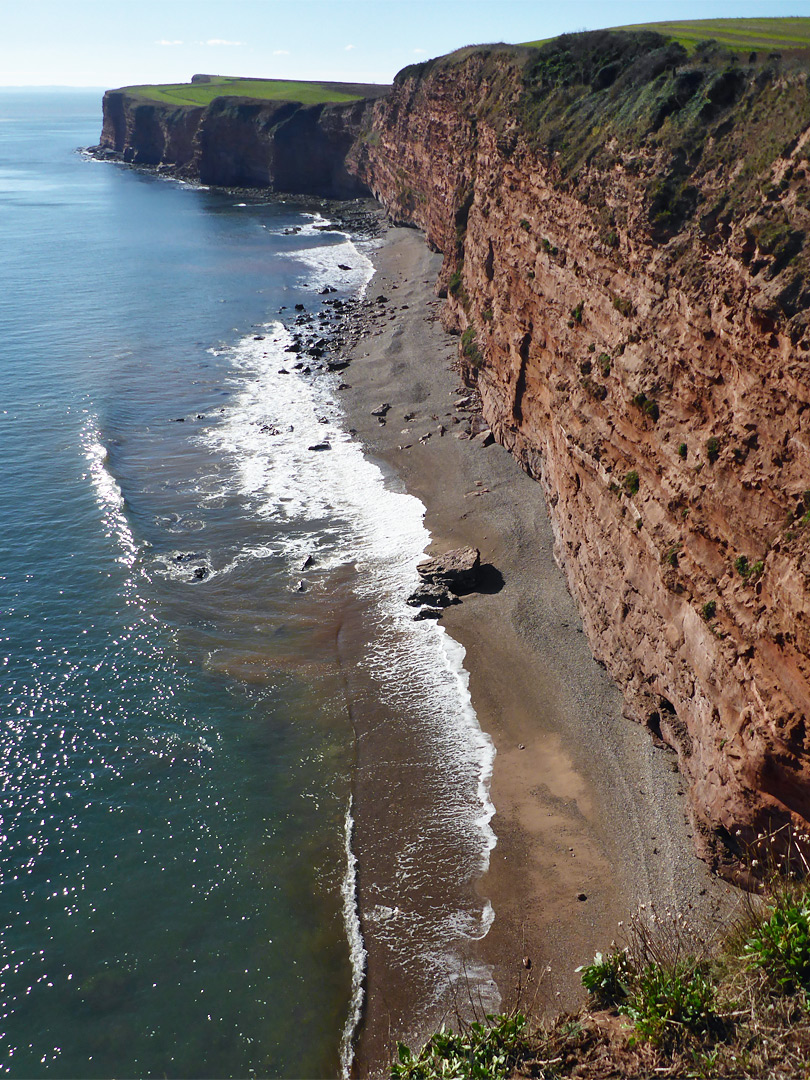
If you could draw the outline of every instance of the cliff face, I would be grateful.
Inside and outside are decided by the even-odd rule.
[[[362,126],[368,107],[366,101],[308,106],[282,102],[260,102],[230,98],[214,100],[203,116],[199,133],[199,175],[202,182],[221,185],[269,187],[278,191],[346,198],[369,194],[365,184],[347,171],[345,159]]]
[[[790,821],[803,834],[810,819],[810,490],[810,349],[805,231],[810,223],[810,96],[806,74],[776,60],[739,63],[705,50],[692,59],[660,39],[598,34],[560,40],[537,52],[500,48],[471,50],[400,73],[391,96],[375,104],[370,134],[356,144],[350,163],[396,220],[418,224],[445,257],[446,320],[461,336],[465,376],[481,390],[485,416],[498,437],[545,486],[562,563],[594,651],[624,691],[627,713],[673,746],[689,786],[699,851],[728,873],[741,846]]]
[[[124,90],[106,91],[103,100],[103,123],[99,148],[119,155],[128,163],[157,166],[167,161],[180,171],[189,167],[196,157],[195,139],[204,109],[174,106],[157,102],[148,102],[130,95]]]
[[[102,134],[98,149],[133,164],[158,166],[174,174],[216,185],[265,187],[279,191],[346,199],[369,194],[363,182],[345,168],[345,157],[360,132],[370,103],[366,101],[306,106],[293,102],[261,101],[231,97],[216,98],[206,107],[176,106],[146,99],[125,90],[108,91],[104,96]]]

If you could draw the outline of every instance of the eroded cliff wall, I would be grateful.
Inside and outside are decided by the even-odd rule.
[[[806,71],[778,57],[734,59],[706,48],[691,59],[663,39],[595,34],[563,39],[538,51],[503,48],[473,49],[403,71],[352,153],[351,164],[397,221],[417,223],[446,258],[442,284],[447,293],[446,320],[460,333],[465,374],[481,391],[485,416],[498,437],[545,486],[563,566],[594,650],[624,691],[628,714],[674,746],[689,788],[700,851],[729,873],[742,846],[790,821],[803,833],[810,818],[810,589],[810,353],[806,233],[810,220],[810,96]]]

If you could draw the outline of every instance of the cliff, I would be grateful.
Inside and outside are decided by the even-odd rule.
[[[306,105],[298,102],[222,96],[200,106],[174,104],[147,98],[131,88],[106,91],[103,101],[103,124],[100,142],[94,152],[138,165],[154,166],[172,174],[208,184],[270,188],[277,191],[337,198],[350,198],[369,194],[365,185],[345,168],[346,155],[362,129],[371,100]]]
[[[624,691],[627,714],[674,748],[689,788],[699,850],[722,872],[734,873],[738,856],[763,834],[790,824],[803,835],[810,821],[810,408],[810,247],[810,87],[805,59],[751,54],[742,60],[709,45],[692,54],[653,33],[602,32],[563,37],[538,49],[497,46],[467,49],[402,71],[386,98],[320,106],[221,97],[198,109],[144,100],[124,90],[105,94],[102,150],[222,185],[247,184],[340,197],[372,191],[397,222],[418,225],[445,258],[441,287],[447,325],[461,335],[462,370],[481,392],[485,417],[498,438],[545,487],[562,564],[595,654]]]
[[[804,834],[810,815],[808,708],[810,704],[810,352],[806,231],[810,220],[810,89],[805,68],[776,56],[739,60],[705,46],[692,57],[654,34],[595,33],[559,39],[538,50],[497,47],[470,49],[401,72],[389,97],[375,104],[369,131],[353,149],[350,164],[397,221],[417,224],[445,257],[446,324],[460,333],[464,374],[481,392],[485,417],[498,438],[546,488],[559,554],[595,654],[624,690],[627,714],[673,746],[688,784],[699,850],[722,872],[733,873],[742,848],[789,822]]]

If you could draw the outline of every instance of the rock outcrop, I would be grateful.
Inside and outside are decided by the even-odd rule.
[[[689,59],[680,47],[653,36],[598,33],[560,39],[539,50],[498,47],[471,49],[400,72],[391,96],[377,103],[367,137],[359,139],[349,162],[396,221],[420,226],[446,258],[441,284],[447,325],[460,333],[464,375],[481,393],[485,419],[497,437],[546,488],[558,551],[595,654],[624,690],[627,713],[673,746],[689,786],[699,851],[730,874],[743,845],[787,824],[805,832],[810,814],[810,386],[806,228],[810,225],[810,92],[806,68],[775,58],[738,60],[709,47]]]

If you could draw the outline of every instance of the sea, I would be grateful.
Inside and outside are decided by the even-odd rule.
[[[474,981],[479,1002],[498,998],[487,969],[470,961],[470,944],[484,937],[495,914],[476,888],[494,842],[489,786],[494,750],[470,703],[463,649],[432,621],[417,621],[405,602],[427,543],[422,507],[353,435],[341,404],[340,382],[352,371],[316,371],[299,352],[303,337],[330,333],[318,320],[328,300],[357,301],[371,282],[374,238],[341,227],[329,203],[214,190],[93,158],[80,150],[99,141],[101,91],[0,91],[0,743],[0,1073],[16,1077],[335,1077],[352,1075],[363,1031],[368,956],[376,955],[381,997],[417,1027],[441,1019],[461,980]],[[377,766],[358,751],[370,731],[385,748]]]

